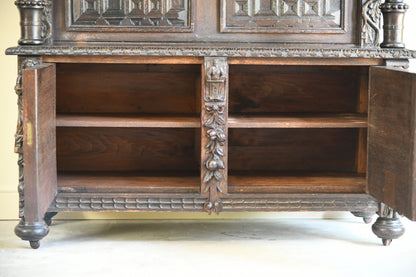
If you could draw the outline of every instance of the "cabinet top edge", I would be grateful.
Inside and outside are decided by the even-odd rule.
[[[352,47],[346,48],[309,48],[257,46],[242,47],[238,46],[234,47],[228,45],[222,46],[200,46],[166,45],[118,46],[67,46],[49,45],[47,46],[20,46],[8,48],[5,53],[9,55],[36,56],[148,56],[171,57],[205,57],[209,56],[222,57],[232,57],[251,58],[249,57],[264,58],[272,57],[283,58],[287,57],[294,58],[374,58],[387,59],[416,59],[416,51],[407,49],[391,48],[356,48]]]

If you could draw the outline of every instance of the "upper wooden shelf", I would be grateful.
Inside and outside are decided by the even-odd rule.
[[[367,128],[368,124],[367,114],[335,114],[327,115],[304,114],[306,115],[280,116],[230,116],[228,119],[228,126],[231,128]]]
[[[128,127],[157,128],[200,128],[200,117],[184,116],[159,116],[151,115],[147,116],[131,115],[101,114],[90,114],[92,115],[84,114],[83,115],[77,114],[57,114],[56,126],[61,127],[123,127],[130,128]]]
[[[186,116],[151,115],[145,116],[141,115],[97,114],[57,114],[56,127],[98,127],[153,128],[200,128],[200,117]],[[229,116],[227,125],[231,128],[368,128],[367,114],[328,114],[324,115],[310,114],[301,114],[303,115],[282,116],[284,115],[268,116]]]

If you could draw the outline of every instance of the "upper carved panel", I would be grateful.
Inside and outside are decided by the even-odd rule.
[[[133,31],[157,32],[174,31],[181,32],[192,31],[191,12],[191,0],[67,0],[68,21],[68,30],[84,30],[105,29],[108,31]]]
[[[221,31],[226,32],[260,32],[283,33],[344,33],[345,19],[345,0],[222,0]]]

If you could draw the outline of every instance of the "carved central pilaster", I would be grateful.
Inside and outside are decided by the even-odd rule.
[[[204,206],[204,210],[210,214],[214,212],[218,214],[222,209],[222,204],[219,196],[227,191],[227,160],[226,156],[227,150],[227,112],[228,90],[228,66],[225,58],[205,58],[204,69],[205,73],[204,80],[204,87],[202,109],[202,141],[203,145],[201,159],[202,157],[201,177],[202,175],[201,189],[202,195],[209,197]]]

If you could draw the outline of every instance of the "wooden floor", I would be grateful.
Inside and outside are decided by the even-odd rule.
[[[51,229],[50,233],[42,242],[41,248],[37,250],[30,249],[27,243],[14,236],[13,229],[18,221],[0,221],[0,276],[5,277],[38,276],[46,277],[67,276],[129,276],[133,271],[136,275],[147,276],[213,276],[212,272],[235,276],[349,276],[382,277],[387,276],[414,277],[416,270],[416,224],[403,219],[407,232],[403,237],[394,241],[390,247],[384,247],[371,231],[371,227],[348,213],[279,213],[266,215],[262,214],[263,218],[250,219],[249,215],[242,219],[211,220],[102,220],[78,221],[56,220]],[[228,218],[223,215],[219,218]]]

